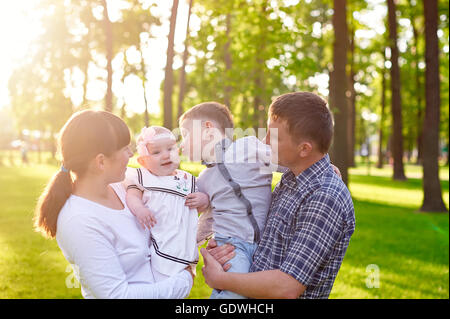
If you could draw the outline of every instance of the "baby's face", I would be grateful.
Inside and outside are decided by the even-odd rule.
[[[160,176],[164,176],[173,175],[178,167],[180,163],[179,150],[174,140],[169,138],[162,138],[164,139],[159,139],[147,144],[147,148],[149,155],[141,158],[140,163],[144,167],[149,170],[155,175]]]

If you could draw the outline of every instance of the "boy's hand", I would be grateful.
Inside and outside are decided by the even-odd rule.
[[[331,164],[332,167],[335,173],[342,179],[342,176],[340,171],[335,165]]]
[[[139,222],[143,228],[147,228],[149,229],[153,227],[157,223],[153,213],[148,209],[146,208],[142,208],[144,209],[140,209],[134,213]]]
[[[191,193],[186,196],[185,206],[187,206],[191,209],[199,209],[197,210],[202,211],[206,210],[209,205],[209,196],[206,194],[201,192],[197,192],[195,193]]]

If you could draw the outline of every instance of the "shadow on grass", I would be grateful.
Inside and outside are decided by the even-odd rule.
[[[422,191],[422,179],[418,178],[409,178],[405,181],[396,181],[389,177],[379,176],[357,175],[351,175],[349,179],[350,183],[358,183],[377,186],[387,186],[391,188],[402,189],[417,190]],[[449,180],[441,180],[441,187],[443,191],[449,189]]]
[[[375,298],[448,298],[449,288],[449,219],[448,214],[428,213],[415,213],[412,209],[408,208],[355,200],[356,229],[351,239],[344,261],[333,288],[334,294],[340,298],[351,298],[358,297],[346,294],[346,290],[360,291]],[[366,279],[369,274],[366,270],[367,265],[376,264],[380,270],[381,289],[370,289],[366,287]]]

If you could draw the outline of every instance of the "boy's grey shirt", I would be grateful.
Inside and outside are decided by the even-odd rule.
[[[260,141],[254,136],[248,136],[232,142],[226,138],[228,146],[223,157],[225,165],[234,181],[240,185],[243,194],[251,203],[254,216],[262,233],[271,201],[272,166],[270,162],[270,147]],[[216,165],[210,163],[200,174],[197,180],[198,190],[209,195],[210,201],[210,208],[200,217],[199,234],[198,242],[205,239],[208,221],[212,216],[212,231],[222,235],[241,239],[252,244],[254,240],[254,229],[248,216],[246,207],[236,196],[231,186],[224,178]],[[217,146],[222,146],[220,141],[216,146],[217,159],[222,158]]]

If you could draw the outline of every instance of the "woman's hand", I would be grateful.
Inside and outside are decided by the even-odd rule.
[[[231,264],[227,264],[227,262],[231,260],[235,255],[234,249],[236,248],[230,244],[225,244],[221,246],[217,246],[217,242],[213,239],[209,239],[206,249],[209,254],[221,265],[222,265],[224,271],[226,271],[230,269],[231,268]]]
[[[200,192],[194,192],[196,193],[191,193],[186,196],[186,198],[185,205],[189,207],[191,209],[198,209],[199,211],[203,211],[207,209],[209,205],[210,201],[209,202],[209,197],[207,194]]]

